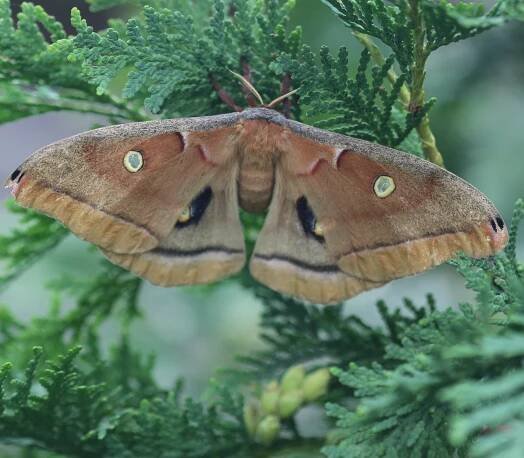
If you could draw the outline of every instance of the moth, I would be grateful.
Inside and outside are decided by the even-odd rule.
[[[167,286],[213,282],[240,271],[245,263],[244,239],[238,207],[248,212],[268,212],[249,263],[251,275],[271,289],[309,301],[326,304],[338,302],[400,277],[415,274],[447,261],[461,251],[475,258],[490,256],[503,248],[508,238],[507,228],[496,209],[481,192],[455,175],[415,156],[380,145],[315,128],[287,118],[275,110],[261,107],[223,115],[122,124],[93,130],[60,141],[36,151],[10,177],[7,183],[18,203],[56,218],[81,238],[98,246],[109,260],[158,285]]]

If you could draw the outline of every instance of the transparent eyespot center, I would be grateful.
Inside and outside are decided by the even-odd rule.
[[[324,235],[324,230],[322,226],[322,225],[317,222],[316,221],[313,230],[313,232],[316,236],[321,237],[325,236]]]
[[[191,217],[191,212],[189,207],[186,207],[180,214],[178,218],[178,222],[185,223],[189,221]]]
[[[393,193],[396,187],[394,180],[388,176],[380,176],[375,180],[374,187],[374,192],[379,198],[383,198],[387,197]]]
[[[144,163],[143,157],[141,153],[137,151],[130,151],[125,154],[124,160],[124,165],[127,170],[132,173],[136,173],[143,167]]]

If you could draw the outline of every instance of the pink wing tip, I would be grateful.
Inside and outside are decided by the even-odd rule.
[[[5,182],[5,188],[10,190],[11,195],[16,198],[19,193],[21,187],[26,181],[27,177],[24,173],[17,169]]]
[[[489,239],[491,247],[494,253],[501,251],[506,245],[508,241],[509,237],[508,231],[506,226],[503,220],[500,216],[496,216],[491,218],[487,224],[486,222],[483,226],[484,231],[487,235]]]

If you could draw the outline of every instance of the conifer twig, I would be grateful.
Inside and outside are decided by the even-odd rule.
[[[291,89],[291,76],[287,72],[283,78],[281,84],[281,95],[283,96],[290,93]],[[291,110],[291,106],[292,102],[290,97],[288,97],[283,100],[283,108],[282,112],[286,118],[290,117]]]
[[[425,72],[424,68],[428,55],[423,49],[419,49],[419,53],[413,68],[413,81],[417,82],[412,84],[414,91],[410,91],[406,84],[403,84],[400,93],[400,99],[405,108],[413,112],[421,108],[424,103],[424,97],[423,84],[425,77]],[[432,162],[444,168],[444,160],[437,146],[435,137],[430,126],[429,116],[426,114],[417,128],[417,132],[421,141],[425,156]],[[366,47],[375,63],[379,65],[383,65],[385,60],[380,50],[368,35],[358,32],[353,32],[354,36]],[[388,79],[392,85],[397,81],[398,76],[393,69],[389,69],[387,73]],[[418,40],[423,40],[424,38],[417,37]]]
[[[117,106],[116,102],[112,105],[101,103],[64,97],[60,97],[60,99],[56,100],[38,96],[30,93],[24,94],[24,100],[17,102],[17,106],[32,107],[46,111],[74,111],[72,112],[91,114],[133,120],[145,120],[148,118],[140,116],[137,112]],[[7,109],[11,104],[0,101],[0,106],[5,106]]]
[[[209,77],[211,84],[213,88],[216,92],[221,100],[228,106],[235,111],[238,112],[242,111],[242,107],[236,104],[231,95],[218,83],[213,75],[210,75]]]
[[[375,44],[370,36],[360,32],[353,31],[353,34],[357,39],[369,52],[373,60],[377,65],[382,66],[385,64],[385,59],[377,45]],[[411,98],[411,94],[409,89],[406,84],[403,84],[400,91],[399,96],[402,103],[407,109]],[[394,70],[390,68],[387,73],[387,77],[392,86],[398,80],[398,76]]]
[[[409,0],[410,14],[414,29],[414,38],[415,42],[414,55],[414,62],[412,66],[411,100],[409,106],[410,111],[415,113],[423,107],[425,95],[423,86],[426,74],[425,69],[426,62],[430,52],[426,45],[426,31],[419,0]],[[430,126],[429,117],[426,113],[417,128],[417,131],[422,142],[422,147],[427,158],[432,162],[439,166],[444,167],[443,157],[437,147],[435,137],[432,132]]]
[[[257,102],[256,98],[252,92],[243,84],[242,87],[247,102],[250,107],[257,107]],[[242,61],[242,65],[243,77],[251,84],[253,84],[250,64],[245,61]]]

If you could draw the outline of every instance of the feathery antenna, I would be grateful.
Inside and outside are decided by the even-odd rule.
[[[263,100],[260,94],[252,84],[243,76],[229,69],[228,69],[233,75],[237,77],[252,94],[257,98],[261,105],[265,105],[264,104]]]
[[[297,88],[293,90],[288,92],[287,93],[280,96],[275,99],[267,105],[267,108],[272,108],[282,101],[294,94],[297,93],[300,88]]]

